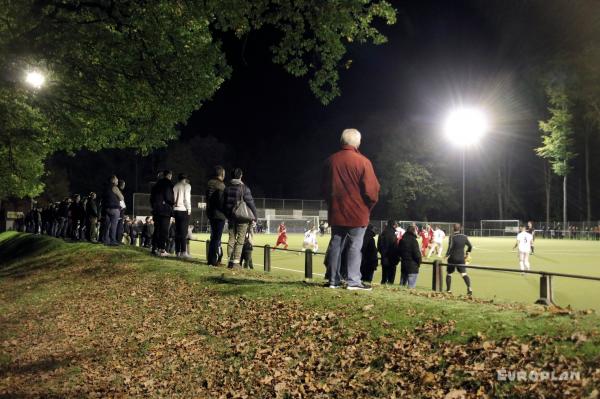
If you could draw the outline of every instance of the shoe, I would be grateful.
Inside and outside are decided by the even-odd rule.
[[[447,290],[446,293],[448,294],[452,294],[452,291],[451,290]]]
[[[179,255],[180,258],[185,259],[190,259],[193,257],[189,254],[184,252]]]
[[[467,296],[471,297],[473,294],[473,292],[470,288],[467,292]]]
[[[335,285],[331,284],[333,285],[329,285],[327,286],[331,289],[337,289],[341,287],[339,285]]]
[[[165,251],[161,251],[158,255],[158,256],[163,257],[170,257],[170,254],[169,253]]]
[[[364,285],[359,285],[357,286],[347,286],[346,290],[357,290],[368,291],[372,291],[372,287],[368,287]]]

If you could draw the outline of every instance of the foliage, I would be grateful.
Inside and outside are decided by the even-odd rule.
[[[386,1],[342,0],[321,1],[313,0],[296,1],[260,0],[251,2],[239,0],[177,1],[47,0],[0,0],[0,115],[19,115],[20,119],[11,121],[41,144],[28,149],[27,157],[36,166],[20,177],[3,170],[1,180],[11,182],[0,195],[36,195],[40,189],[41,162],[48,154],[60,149],[70,151],[86,148],[93,150],[132,147],[147,152],[176,138],[175,125],[182,123],[217,91],[232,72],[219,39],[222,34],[232,33],[239,38],[254,30],[269,27],[279,33],[272,46],[273,60],[295,76],[308,76],[313,93],[325,104],[339,94],[338,75],[349,43],[383,43],[386,39],[373,25],[378,17],[390,24],[395,22],[395,10]],[[47,84],[39,90],[28,89],[22,82],[26,70],[36,70],[46,75]],[[14,143],[15,131],[4,122],[0,127],[3,140],[22,152]],[[33,125],[28,113],[35,113],[37,123]]]
[[[212,174],[214,165],[220,164],[225,166],[225,160],[227,152],[226,146],[215,138],[211,136],[205,137],[195,136],[191,140],[184,142],[180,141],[173,143],[168,147],[165,164],[177,174],[184,173],[188,175],[196,193],[201,193],[205,192],[203,186]],[[201,186],[203,190],[198,190]]]
[[[386,207],[386,213],[402,219],[409,218],[426,219],[439,210],[453,208],[456,204],[452,198],[454,191],[447,181],[442,171],[444,166],[442,162],[434,163],[430,159],[437,159],[435,146],[419,128],[411,125],[388,131],[383,126],[384,138],[379,145],[378,155],[374,163],[381,185],[381,197]],[[392,139],[397,137],[404,137],[403,140]]]
[[[540,130],[545,133],[542,137],[543,146],[536,148],[536,153],[541,157],[549,160],[555,174],[562,177],[567,176],[571,168],[569,161],[577,156],[573,151],[574,142],[572,126],[573,120],[573,116],[570,110],[570,102],[567,94],[564,88],[550,85],[547,89],[550,105],[549,109],[551,116],[547,121],[539,121]]]

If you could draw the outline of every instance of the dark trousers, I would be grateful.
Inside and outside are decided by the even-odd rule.
[[[175,239],[175,253],[186,253],[187,243],[187,238],[189,222],[189,215],[187,211],[174,211],[175,225],[176,232]]]
[[[395,279],[397,264],[392,262],[388,259],[382,256],[382,277],[381,284],[393,284]]]
[[[120,214],[120,209],[107,209],[106,214],[104,220],[104,232],[103,243],[106,245],[116,245],[120,242],[117,241],[117,227]]]
[[[368,282],[372,282],[373,278],[377,265],[370,264],[369,262],[365,262],[363,261],[361,265],[361,269],[362,280]]]
[[[243,249],[242,251],[242,255],[240,260],[240,264],[245,268],[254,269],[253,267],[252,254],[253,249]]]
[[[170,216],[156,215],[155,218],[155,240],[154,247],[158,250],[166,250],[168,245],[169,239]]]
[[[224,220],[211,219],[210,222],[211,231],[210,236],[209,250],[208,254],[207,259],[209,265],[215,265],[219,263],[222,257],[222,251],[221,240],[225,224]]]

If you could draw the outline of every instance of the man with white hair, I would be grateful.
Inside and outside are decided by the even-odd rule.
[[[332,236],[327,257],[329,288],[338,288],[341,283],[341,276],[340,272],[342,247],[347,249],[347,265],[348,269],[347,286],[348,290],[370,290],[371,288],[362,284],[360,269],[362,257],[361,251],[364,234],[370,218],[370,212],[377,202],[380,186],[370,161],[358,151],[361,141],[361,133],[355,129],[345,129],[341,137],[341,150],[329,157],[325,163],[322,184],[322,194],[328,204],[328,214]]]

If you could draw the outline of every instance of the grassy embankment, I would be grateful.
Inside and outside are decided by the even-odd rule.
[[[592,312],[557,311],[535,306],[498,304],[447,296],[419,290],[411,292],[397,288],[381,288],[369,293],[327,289],[289,277],[210,268],[202,264],[150,257],[145,250],[63,242],[52,238],[7,233],[0,235],[0,397],[154,396],[247,397],[401,397],[454,397],[483,395],[517,397],[538,396],[593,397],[600,382],[600,318]],[[581,372],[579,381],[501,382],[496,379],[499,369],[520,370]]]

